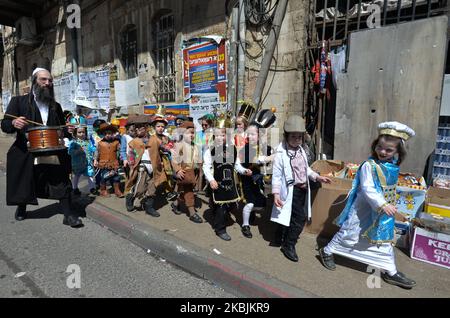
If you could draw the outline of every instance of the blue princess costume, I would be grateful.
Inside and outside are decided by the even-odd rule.
[[[396,188],[399,172],[399,167],[396,161],[389,162],[377,160],[376,158],[371,157],[362,164],[358,170],[348,197],[348,201],[344,209],[335,222],[340,228],[328,245],[323,250],[326,255],[335,254],[381,269],[391,276],[397,273],[393,246],[395,217],[386,214],[383,209],[387,204],[396,205]],[[378,126],[380,135],[389,135],[401,138],[403,142],[414,135],[414,131],[405,125],[395,122],[385,122]]]
[[[370,164],[374,186],[377,192],[383,196],[386,202],[382,204],[381,208],[388,204],[396,205],[396,188],[399,172],[399,166],[394,163],[377,161],[371,156],[367,162]],[[371,209],[369,217],[361,227],[363,237],[367,238],[371,244],[377,244],[389,242],[393,242],[394,236],[394,226],[395,220],[394,216],[390,216],[377,210]],[[335,224],[341,227],[349,217],[350,213],[355,207],[355,200],[357,196],[357,191],[360,185],[361,172],[361,168],[364,164],[364,162],[358,170],[350,192],[348,201],[341,215],[335,220]]]

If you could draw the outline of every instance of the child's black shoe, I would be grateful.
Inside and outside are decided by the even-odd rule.
[[[391,276],[386,273],[382,273],[381,276],[384,281],[390,284],[398,286],[406,289],[410,289],[416,286],[416,282],[413,280],[406,277],[403,273],[399,272],[395,273],[397,274]]]
[[[241,230],[244,236],[248,238],[252,238],[252,234],[250,228],[250,226],[246,225],[247,226],[242,226]]]

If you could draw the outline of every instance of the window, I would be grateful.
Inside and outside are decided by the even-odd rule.
[[[120,37],[121,53],[121,59],[122,65],[125,71],[125,73],[128,79],[133,78],[137,76],[137,30],[135,25],[128,25],[122,32]]]
[[[156,70],[156,75],[154,76],[155,90],[155,95],[157,102],[171,102],[175,101],[175,73],[174,50],[174,18],[172,14],[165,14],[155,21],[153,26],[154,34],[153,38],[155,39],[153,52]]]

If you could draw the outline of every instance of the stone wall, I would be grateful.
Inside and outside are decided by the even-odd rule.
[[[135,24],[137,28],[137,65],[142,67],[139,73],[140,93],[146,103],[155,103],[153,79],[155,72],[155,63],[153,57],[153,22],[155,18],[169,10],[173,13],[175,21],[175,40],[174,47],[176,54],[175,60],[176,78],[176,103],[183,103],[182,56],[181,49],[184,41],[194,37],[215,34],[229,39],[231,35],[231,19],[226,14],[224,0],[155,0],[151,1],[137,0],[130,1],[118,0],[104,1],[90,0],[82,2],[81,29],[77,30],[80,39],[78,40],[79,72],[99,69],[105,67],[117,67],[118,79],[127,79],[119,58],[120,54],[119,36],[124,27],[129,24]],[[303,112],[303,70],[306,29],[306,0],[289,1],[287,13],[284,19],[277,47],[263,96],[263,107],[276,107],[282,122],[284,113]],[[17,47],[17,64],[20,94],[26,93],[30,85],[29,79],[32,69],[36,66],[50,67],[54,78],[72,70],[72,50],[71,31],[66,26],[63,8],[57,6],[48,10],[46,14],[36,22],[43,41],[40,45],[33,47],[21,46]],[[267,39],[262,30],[247,29],[246,38],[248,54],[246,59],[245,92],[246,99],[251,99],[260,67],[263,50],[261,45]],[[4,66],[2,86],[9,87],[13,84],[7,78],[6,70],[8,63],[6,54]],[[142,111],[140,106],[136,111]]]

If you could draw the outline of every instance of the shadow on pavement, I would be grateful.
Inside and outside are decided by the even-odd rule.
[[[62,214],[62,211],[59,202],[58,202],[31,211],[29,210],[29,206],[27,206],[27,214],[26,218],[29,219],[48,219],[56,215],[61,214]]]

